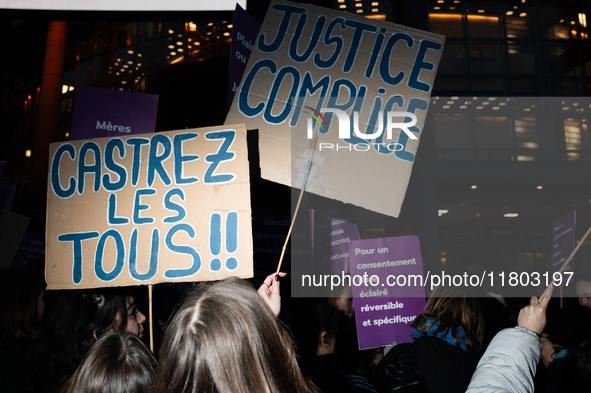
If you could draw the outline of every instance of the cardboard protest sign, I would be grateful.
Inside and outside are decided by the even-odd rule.
[[[271,3],[256,41],[238,92],[227,117],[226,123],[245,122],[248,129],[259,129],[260,172],[263,178],[293,187],[302,187],[305,173],[310,172],[306,191],[397,217],[405,194],[429,103],[430,95],[443,48],[443,36],[390,23],[367,19],[361,16],[304,4],[279,1]],[[313,134],[318,137],[316,147],[312,146]]]
[[[243,75],[255,41],[260,28],[261,24],[247,12],[237,3],[234,15],[232,33],[232,41],[230,55],[228,95],[228,101],[227,106],[229,110]]]
[[[104,137],[110,137],[150,133],[155,131],[156,119],[159,97],[156,95],[115,90],[84,86],[79,86],[76,91],[76,98],[69,140],[80,140]]]
[[[360,349],[364,349],[390,345],[395,341],[399,343],[412,342],[412,330],[409,326],[423,310],[426,303],[423,282],[423,270],[419,240],[417,236],[405,236],[401,237],[351,241],[349,245],[349,253],[356,321]]]
[[[50,150],[46,240],[46,278],[49,289],[87,288],[147,284],[166,282],[217,280],[229,276],[252,277],[252,241],[249,172],[245,129],[243,125],[215,127],[51,144]]]
[[[575,245],[575,233],[576,211],[573,211],[560,219],[552,223],[552,246],[551,269],[552,273],[558,272],[574,249]],[[567,266],[564,272],[574,272],[574,256]],[[561,286],[562,280],[560,282],[557,280],[554,286]]]

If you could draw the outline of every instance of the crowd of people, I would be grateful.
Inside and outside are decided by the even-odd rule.
[[[47,306],[44,280],[34,271],[23,268],[0,269],[0,384],[3,392],[31,393],[116,392],[158,393],[285,392],[303,393],[406,392],[518,392],[591,392],[591,330],[589,326],[591,280],[578,279],[579,304],[553,305],[550,288],[540,299],[534,297],[522,308],[518,300],[491,293],[485,298],[476,298],[462,287],[438,287],[430,294],[423,312],[411,325],[414,342],[362,351],[358,350],[351,288],[339,288],[330,299],[292,299],[282,307],[280,287],[285,273],[269,275],[257,290],[247,281],[236,278],[196,285],[167,317],[159,318],[165,328],[154,355],[143,342],[145,316],[138,308],[132,292],[124,288],[54,291]]]

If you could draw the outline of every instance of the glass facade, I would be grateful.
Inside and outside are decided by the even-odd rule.
[[[380,0],[334,0],[333,4],[333,8],[343,11],[359,14],[371,19],[382,20],[390,20],[392,6],[388,1]]]
[[[64,85],[68,86],[67,91],[73,91],[69,86],[86,85],[102,85],[123,90],[141,92],[153,92],[156,87],[150,84],[148,75],[157,68],[183,62],[202,61],[229,54],[230,47],[232,23],[227,21],[205,23],[189,22],[157,22],[97,23],[95,28],[90,28],[80,36],[68,41],[64,72]]]
[[[577,211],[576,239],[580,238],[591,223],[587,178],[586,174],[591,156],[589,142],[589,100],[581,97],[591,94],[591,42],[588,35],[587,18],[591,11],[590,3],[514,2],[479,3],[456,0],[429,1],[429,23],[431,31],[446,35],[446,46],[437,77],[424,138],[432,134],[434,151],[431,163],[436,184],[432,192],[436,194],[437,233],[432,236],[438,246],[438,261],[442,269],[470,265],[492,270],[507,266],[516,271],[547,269],[550,264],[551,223],[573,210]],[[563,97],[550,100],[563,112],[551,120],[539,115],[545,99],[534,97]],[[590,247],[583,247],[576,257],[577,266],[589,266],[591,261]],[[515,101],[512,97],[530,97]]]
[[[461,94],[455,83],[458,79],[464,79],[465,95],[477,96],[484,95],[523,96],[589,96],[591,83],[589,45],[587,18],[589,6],[569,5],[559,7],[538,3],[531,4],[508,2],[490,3],[468,2],[457,0],[437,0],[429,2],[429,30],[446,36],[446,48],[434,90],[439,95],[457,95]]]
[[[219,21],[217,22],[97,22],[83,28],[76,25],[69,27],[76,32],[69,36],[65,55],[58,132],[57,139],[64,140],[68,138],[74,105],[76,87],[89,85],[99,87],[153,94],[158,94],[157,75],[158,70],[173,65],[194,62],[201,62],[230,55],[232,21]]]
[[[430,213],[437,216],[437,231],[431,235],[439,251],[438,262],[442,269],[477,267],[490,271],[505,266],[521,271],[547,269],[550,261],[551,223],[575,209],[580,221],[576,230],[576,236],[581,237],[588,227],[591,208],[588,203],[588,182],[586,174],[590,159],[588,125],[591,120],[591,100],[583,97],[450,97],[434,96],[431,103],[422,144],[428,143],[431,136],[433,150],[422,150],[423,160],[429,170],[422,168],[419,177],[411,177],[411,181],[425,181],[427,172],[432,171],[435,185],[427,191],[436,202]],[[584,246],[577,256],[577,262],[588,266],[591,255],[588,248]]]

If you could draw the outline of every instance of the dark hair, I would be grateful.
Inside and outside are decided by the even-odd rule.
[[[302,374],[297,364],[289,335],[269,307],[249,283],[237,278],[230,278],[213,284],[202,284],[190,294],[166,328],[162,348],[155,392],[199,393],[219,393],[280,392],[285,393],[316,392],[315,388]]]
[[[440,323],[434,333],[444,332],[450,329],[455,343],[458,347],[462,338],[465,338],[466,348],[469,350],[481,348],[484,334],[484,327],[483,318],[479,303],[477,298],[468,296],[467,290],[463,287],[449,286],[437,286],[427,300],[423,313],[418,316],[413,323],[412,327],[424,334],[435,324]],[[461,336],[458,331],[459,326],[463,328],[465,336]]]
[[[574,277],[574,282],[585,281],[591,283],[591,268],[589,267],[577,266],[577,268],[573,275]]]
[[[49,317],[45,323],[43,339],[35,350],[33,379],[39,386],[48,385],[57,387],[70,377],[97,339],[109,331],[122,332],[127,325],[128,313],[127,298],[133,296],[129,290],[118,288],[108,288],[107,289],[80,291],[62,291],[56,298],[48,311]]]
[[[9,268],[0,270],[0,349],[14,346],[25,345],[37,339],[41,336],[41,323],[39,315],[38,301],[45,287],[45,283],[42,278],[32,271],[24,268]]]
[[[577,321],[581,327],[581,329],[584,333],[582,342],[579,347],[577,353],[577,361],[579,370],[581,375],[586,381],[589,389],[591,390],[591,317],[587,313],[587,318],[582,321]]]
[[[581,375],[587,382],[589,388],[591,388],[591,339],[588,337],[581,345],[577,352],[577,361],[579,369]]]
[[[79,392],[90,393],[114,392],[121,393],[149,393],[153,390],[156,379],[157,362],[152,354],[145,345],[136,335],[129,333],[106,333],[93,346],[64,388],[61,393],[75,393]]]
[[[287,312],[284,319],[292,334],[296,345],[296,352],[301,361],[305,361],[315,356],[320,342],[320,335],[326,331],[326,338],[331,339],[335,337],[339,312],[336,308],[324,300],[308,298],[309,299],[299,299],[294,302],[292,309]]]
[[[546,323],[543,332],[552,343],[557,344],[564,348],[578,347],[581,343],[587,339],[587,331],[590,326],[589,322],[591,317],[591,309],[584,306],[579,306],[571,308],[566,308],[548,307],[546,314]]]
[[[330,294],[328,298],[328,303],[329,303],[338,309],[339,309],[339,306],[336,299],[341,297],[345,294],[345,290],[350,289],[351,289],[351,285],[345,285],[343,279],[343,285],[339,285],[334,287],[330,292]],[[349,277],[349,281],[350,279],[350,274],[348,273],[344,275]],[[348,294],[347,293],[348,297],[352,297],[352,294]]]

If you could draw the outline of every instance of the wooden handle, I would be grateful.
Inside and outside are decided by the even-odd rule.
[[[315,148],[317,140],[317,134],[315,134],[312,144],[312,155],[307,168],[303,183],[298,200],[290,226],[283,246],[277,268],[276,274],[279,274],[287,245],[291,235],[299,209],[304,192],[307,185],[310,170],[312,162],[314,158]]]
[[[149,283],[148,287],[149,295],[149,324],[150,344],[150,350],[153,354],[154,351],[153,338],[153,322],[152,299],[153,299],[152,295],[153,285]]]
[[[584,242],[591,232],[591,227],[589,227],[589,228],[579,242],[575,248],[566,260],[559,271],[557,273],[562,274],[570,262],[583,244]],[[544,294],[546,293],[550,286],[554,286],[555,280],[554,278],[551,283],[546,289],[540,298],[539,297],[538,304],[544,298]]]

